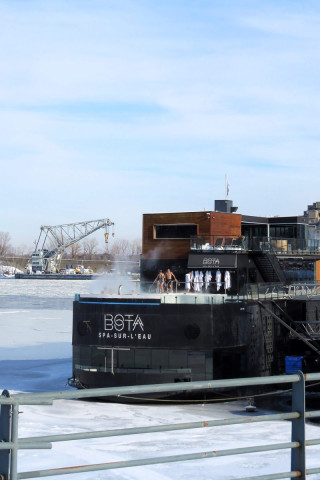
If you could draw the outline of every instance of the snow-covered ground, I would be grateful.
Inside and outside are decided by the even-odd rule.
[[[75,293],[99,293],[103,287],[103,279],[88,281],[2,280],[0,282],[0,388],[15,391],[52,391],[68,389],[67,380],[71,373],[72,301]],[[24,471],[125,460],[243,447],[258,444],[280,443],[290,441],[291,422],[268,422],[247,425],[228,426],[173,432],[146,434],[139,436],[56,443],[51,450],[32,451],[24,450],[19,453],[18,472]],[[51,406],[22,406],[19,418],[19,436],[30,436],[144,426],[158,425],[228,418],[234,416],[251,415],[244,412],[245,401],[216,404],[142,405],[128,405],[97,402],[58,400]],[[223,480],[267,474],[290,470],[290,452],[285,450],[184,462],[69,475],[69,479],[149,479],[158,480],[185,479],[219,479]],[[320,466],[320,446],[307,448],[307,468]],[[320,438],[320,429],[318,425],[307,424],[307,438]],[[311,479],[320,479],[320,474],[307,477]],[[257,414],[263,414],[264,410],[258,409]]]
[[[22,270],[20,270],[15,267],[10,266],[6,265],[0,264],[0,278],[3,276],[12,276],[16,274],[14,273],[23,273]]]

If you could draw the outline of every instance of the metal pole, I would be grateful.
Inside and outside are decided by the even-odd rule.
[[[0,410],[0,442],[11,442],[11,415],[12,405],[1,405]],[[0,450],[0,480],[10,480],[10,448],[5,450]],[[11,396],[7,390],[2,391],[2,396],[9,398]]]
[[[297,470],[301,472],[300,480],[305,480],[306,478],[305,441],[305,381],[304,374],[300,371],[296,372],[300,378],[299,382],[293,384],[292,395],[292,411],[296,411],[300,414],[298,419],[292,419],[292,442],[299,442],[299,448],[291,449],[291,471],[296,471]]]
[[[14,404],[12,410],[12,419],[11,426],[12,434],[11,432],[12,437],[12,441],[14,445],[11,452],[11,457],[10,476],[10,480],[17,480],[18,476],[17,475],[18,450],[18,424],[19,406],[18,404]]]

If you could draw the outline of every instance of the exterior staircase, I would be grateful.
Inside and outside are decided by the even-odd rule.
[[[310,332],[307,327],[309,322],[296,321],[286,313],[276,301],[272,301],[272,303],[276,308],[277,313],[267,307],[263,303],[259,301],[260,306],[265,310],[275,319],[290,331],[293,336],[299,339],[305,343],[308,347],[319,355],[320,355],[320,351],[319,334]]]
[[[280,266],[278,259],[274,253],[261,251],[254,254],[254,258],[256,265],[260,272],[265,282],[269,283],[285,282],[285,276]]]

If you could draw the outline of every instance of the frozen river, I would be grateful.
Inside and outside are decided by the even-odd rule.
[[[66,388],[66,380],[71,374],[71,366],[72,304],[75,293],[89,293],[97,291],[98,286],[95,281],[17,280],[13,279],[7,280],[1,279],[0,284],[0,320],[1,324],[0,349],[1,386],[10,390],[42,391],[47,390],[58,390]]]
[[[0,284],[0,388],[12,391],[52,391],[69,389],[66,382],[72,373],[72,302],[75,294],[98,294],[104,287],[104,280],[65,281],[1,279]],[[290,422],[268,422],[260,424],[221,427],[129,437],[120,437],[54,444],[54,449],[47,451],[22,451],[19,455],[19,471],[95,463],[233,448],[258,444],[290,441]],[[245,401],[216,404],[144,405],[127,405],[93,402],[58,400],[51,407],[23,406],[23,411],[19,418],[20,436],[42,435],[61,432],[67,433],[82,431],[156,425],[223,418],[244,415]],[[147,479],[160,480],[183,479],[213,479],[226,480],[290,470],[290,453],[286,450],[281,452],[271,451],[266,453],[227,457],[133,468],[120,470],[70,475],[69,479]],[[308,467],[319,465],[320,452],[318,447],[308,447]],[[319,438],[319,427],[307,424],[307,438]],[[312,475],[310,479],[320,479],[320,475]]]

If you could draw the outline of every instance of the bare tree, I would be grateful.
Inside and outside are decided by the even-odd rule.
[[[116,239],[113,243],[109,251],[112,256],[113,257],[119,259],[123,259],[128,257],[129,253],[128,254],[129,246],[129,241],[125,239]]]
[[[137,238],[131,241],[131,255],[140,255],[142,252],[142,242],[140,238]]]
[[[32,251],[32,248],[25,245],[20,245],[16,247],[14,247],[12,248],[12,252],[14,256],[22,257],[26,257],[31,255]]]
[[[11,251],[12,247],[10,243],[11,239],[10,234],[7,232],[0,232],[0,256],[6,256]]]
[[[98,241],[94,238],[93,238],[91,239],[90,239],[83,241],[82,248],[83,246],[83,252],[84,256],[88,259],[92,259],[92,258],[97,252]]]
[[[108,251],[113,258],[120,260],[124,260],[132,257],[141,253],[141,240],[137,239],[132,241],[125,239],[116,239],[113,243],[111,247]]]
[[[81,256],[81,252],[82,248],[80,243],[76,243],[67,248],[68,256],[69,258],[76,259],[80,256]]]

